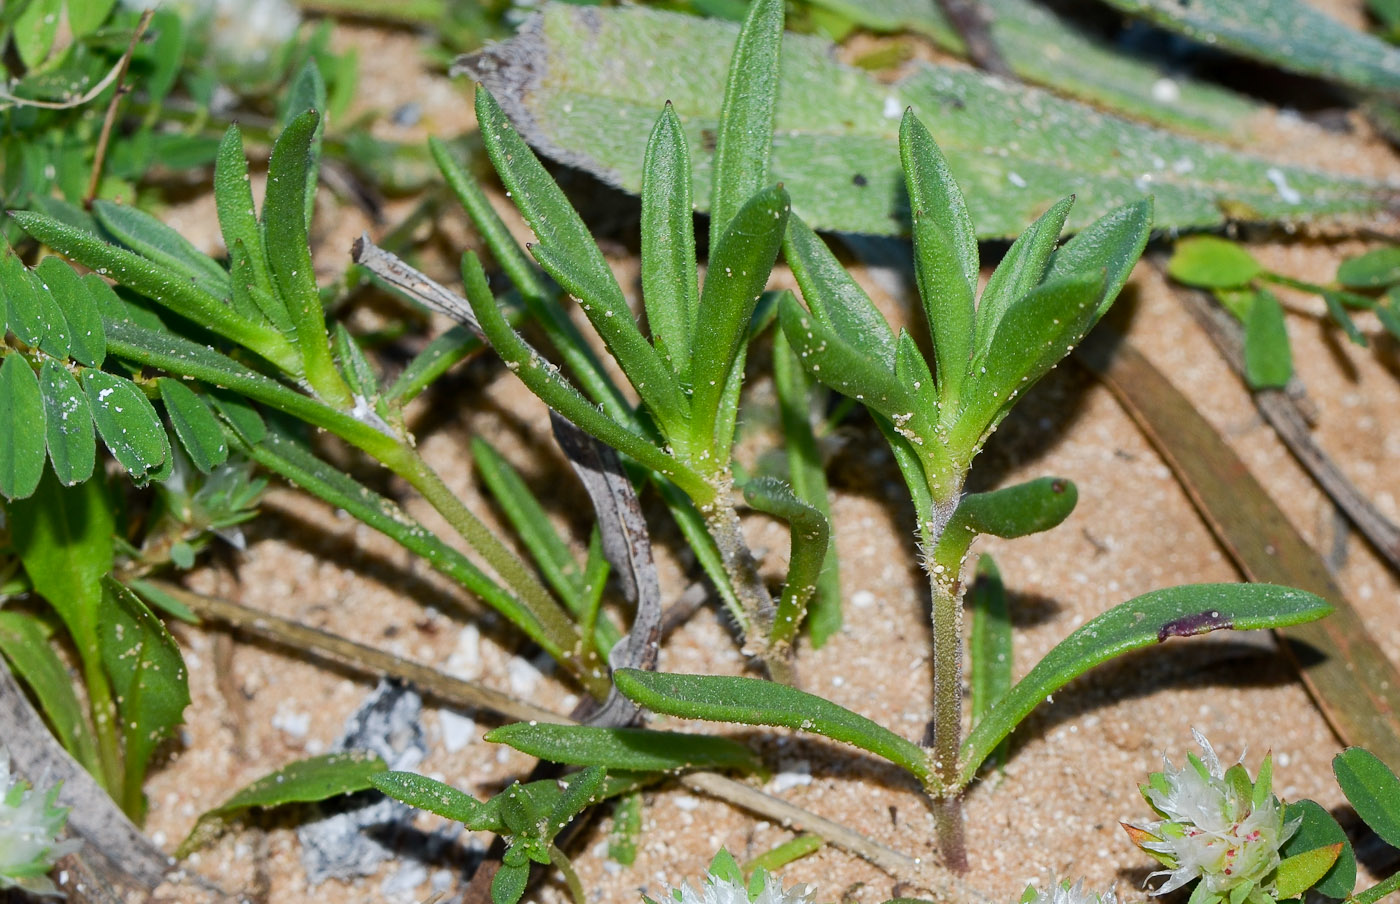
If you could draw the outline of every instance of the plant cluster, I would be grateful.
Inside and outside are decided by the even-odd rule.
[[[894,330],[770,175],[784,24],[782,0],[751,3],[734,51],[713,156],[707,262],[697,269],[691,145],[679,112],[665,105],[646,145],[641,191],[641,323],[584,221],[485,88],[475,94],[483,148],[536,241],[520,249],[453,147],[434,141],[430,152],[511,287],[497,292],[476,253],[462,258],[463,299],[366,243],[359,263],[413,298],[450,312],[459,322],[387,380],[360,338],[326,315],[342,286],[318,286],[309,241],[330,96],[315,64],[301,70],[279,122],[262,210],[255,205],[242,129],[230,126],[214,150],[214,203],[227,257],[216,259],[140,208],[98,200],[89,211],[53,201],[48,183],[26,185],[6,227],[67,258],[6,251],[0,261],[0,419],[39,428],[0,433],[0,495],[6,497],[0,602],[28,593],[46,604],[0,610],[0,650],[29,688],[63,745],[139,820],[146,767],[189,701],[185,663],[155,610],[188,617],[180,601],[146,580],[157,568],[190,568],[200,550],[253,515],[267,473],[282,478],[385,534],[492,607],[604,709],[622,699],[659,715],[815,733],[883,758],[906,770],[927,794],[942,858],[954,872],[967,868],[960,797],[1038,703],[1099,663],[1179,636],[1297,624],[1325,616],[1329,604],[1306,592],[1264,584],[1175,586],[1126,601],[1080,627],[1013,683],[1010,625],[996,567],[985,557],[970,596],[967,556],[978,535],[1015,538],[1058,526],[1076,505],[1076,486],[1055,476],[981,493],[965,492],[972,463],[1013,406],[1081,340],[1118,296],[1150,236],[1150,198],[1116,208],[1060,242],[1075,198],[1058,201],[1015,240],[980,295],[977,229],[940,148],[911,108],[900,119],[899,149],[926,335]],[[648,604],[606,606],[608,573],[626,568],[598,528],[578,558],[503,455],[477,439],[471,456],[525,553],[485,524],[420,454],[404,409],[458,362],[487,345],[552,411],[621,456],[624,483],[656,491],[731,614],[742,648],[762,664],[768,678],[658,673],[635,655],[644,644],[615,620]],[[921,744],[800,687],[797,652],[804,622],[815,645],[840,624],[826,492],[807,407],[815,383],[864,407],[884,434],[906,483],[932,606],[933,704],[929,737]],[[650,730],[625,717],[607,725],[524,721],[494,729],[488,738],[577,771],[512,786],[488,800],[355,754],[310,759],[259,781],[201,820],[184,853],[238,812],[371,788],[509,842],[491,891],[497,904],[521,900],[534,864],[560,869],[577,899],[583,894],[561,847],[561,832],[586,808],[687,769],[761,773],[764,765],[744,744],[716,735]],[[1240,765],[1225,770],[1204,741],[1205,756],[1153,775],[1142,792],[1160,819],[1129,831],[1169,874],[1159,893],[1198,881],[1192,904],[1266,904],[1333,880],[1349,857],[1320,820],[1273,797],[1269,761],[1255,780]],[[789,482],[746,474],[733,462],[750,341],[770,329],[789,448]],[[404,482],[443,517],[455,536],[438,535],[325,455],[313,435],[320,430]],[[676,901],[788,904],[810,896],[720,856],[702,890],[679,889]],[[739,522],[745,506],[789,523],[789,569],[776,595],[763,581]],[[120,517],[118,474],[159,489],[143,519]],[[1112,904],[1114,898],[1059,884],[1024,897],[1025,904]],[[577,303],[631,392],[617,385],[568,314]],[[1338,781],[1375,787],[1387,781],[1360,753],[1349,751]],[[1206,253],[1240,266],[1240,253],[1182,242],[1177,261]],[[767,291],[781,253],[801,293]],[[971,731],[962,736],[964,657],[970,655]],[[1257,268],[1213,286],[1233,290],[1275,277]],[[56,646],[73,647],[84,692],[76,691]],[[44,869],[64,847],[23,852]],[[964,606],[975,620],[964,650]],[[98,437],[116,465],[102,466]]]

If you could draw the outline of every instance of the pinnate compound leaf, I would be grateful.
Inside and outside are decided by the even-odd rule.
[[[53,359],[46,359],[41,368],[39,378],[45,413],[44,423],[48,454],[55,476],[62,485],[71,486],[89,479],[94,469],[96,448],[91,408],[78,380],[64,366]]]
[[[1393,847],[1400,847],[1400,781],[1389,767],[1377,757],[1365,749],[1352,747],[1337,755],[1333,761],[1333,771],[1343,792],[1359,816],[1380,838]]]
[[[168,436],[154,408],[138,387],[129,380],[95,369],[84,370],[81,378],[98,432],[116,460],[139,482],[153,476],[169,460],[171,453]]]
[[[91,367],[101,366],[106,356],[105,335],[100,314],[90,292],[80,276],[61,258],[49,255],[40,262],[35,271],[47,287],[67,324],[68,330],[69,355],[81,364]]]
[[[28,362],[20,354],[10,354],[5,357],[0,369],[0,423],[7,425],[25,425],[24,429],[9,427],[0,431],[0,494],[10,500],[25,498],[34,493],[44,472],[45,452],[45,410],[39,382]]]
[[[1346,260],[1338,267],[1337,279],[1342,285],[1352,288],[1379,288],[1400,282],[1400,246],[1384,246]]]
[[[485,736],[486,741],[505,744],[528,754],[557,763],[636,771],[670,771],[693,768],[714,769],[735,769],[746,773],[761,770],[761,763],[747,747],[727,738],[641,729],[521,722],[494,729]]]
[[[1286,804],[1285,821],[1291,821],[1301,816],[1302,822],[1297,831],[1280,849],[1280,853],[1285,859],[1318,849],[1336,845],[1341,846],[1335,861],[1323,874],[1320,882],[1306,886],[1315,888],[1317,892],[1330,898],[1341,899],[1350,895],[1355,887],[1357,868],[1353,849],[1345,833],[1328,811],[1313,801],[1307,799]]]
[[[1218,48],[1278,66],[1286,70],[1324,78],[1367,91],[1400,94],[1400,51],[1378,38],[1350,28],[1300,0],[1233,0],[1229,2],[1187,3],[1180,0],[1107,0],[1110,4],[1128,14],[1144,18],[1151,23]]]
[[[462,823],[471,830],[490,830],[499,827],[499,820],[490,807],[456,788],[434,779],[411,772],[399,771],[380,771],[368,775],[369,785],[406,804]]]
[[[814,228],[878,234],[908,233],[908,211],[896,147],[899,113],[911,105],[942,148],[982,238],[1012,238],[1069,192],[1079,198],[1068,226],[1077,230],[1122,204],[1150,194],[1156,198],[1159,228],[1211,227],[1230,219],[1291,221],[1381,209],[1392,203],[1393,189],[1381,184],[1281,165],[1228,148],[1141,125],[1041,91],[965,69],[920,65],[894,86],[833,61],[827,41],[787,34],[784,44],[770,179],[784,183],[803,219]],[[693,150],[703,148],[706,133],[717,129],[726,70],[737,29],[730,24],[636,7],[587,10],[557,2],[546,6],[504,49],[484,51],[466,68],[510,104],[511,117],[543,152],[635,193],[641,185],[641,164],[657,97],[671,98]],[[693,184],[697,200],[704,200],[712,177],[711,159],[697,152]],[[665,66],[643,67],[638,60],[665,60]]]
[[[1195,287],[1213,289],[1228,289],[1246,286],[1263,271],[1262,265],[1239,244],[1219,237],[1202,235],[1185,238],[1177,243],[1167,265],[1168,274],[1181,283]]]
[[[818,734],[852,745],[893,762],[926,782],[933,780],[924,750],[915,744],[872,721],[826,699],[774,682],[742,677],[656,673],[623,668],[613,674],[619,691],[635,702],[654,711],[678,717],[752,725],[772,725]]]
[[[1291,351],[1282,306],[1271,292],[1262,289],[1254,292],[1245,321],[1244,355],[1246,380],[1253,389],[1280,388],[1286,385],[1292,374]]]
[[[1148,593],[1117,606],[1085,624],[1058,644],[987,713],[962,744],[962,780],[969,780],[985,757],[1045,698],[1091,668],[1123,654],[1177,637],[1188,637],[1228,628],[1243,630],[1283,627],[1316,620],[1330,612],[1332,607],[1320,597],[1304,591],[1267,584],[1199,584],[1178,586]]]
[[[163,377],[156,381],[172,426],[196,468],[205,475],[227,460],[229,450],[222,428],[209,406],[185,384],[179,380]]]
[[[292,763],[249,784],[219,806],[202,814],[194,828],[174,854],[178,858],[185,857],[217,836],[226,822],[250,808],[267,808],[296,803],[316,802],[368,789],[373,786],[373,777],[386,771],[387,767],[379,757],[361,750],[315,756]]]
[[[99,640],[104,665],[112,684],[122,726],[125,809],[133,813],[144,813],[142,786],[149,760],[161,740],[173,734],[190,702],[186,669],[177,645],[164,626],[132,591],[110,577],[102,578],[103,604],[98,620]]]
[[[9,330],[24,343],[32,347],[40,346],[49,327],[40,298],[41,286],[15,253],[7,248],[0,257],[0,288],[6,296],[8,311],[7,319]]]
[[[99,774],[97,748],[85,711],[74,690],[74,681],[63,661],[56,654],[48,627],[33,614],[16,610],[0,610],[0,652],[35,696],[46,719],[65,748],[94,776]]]

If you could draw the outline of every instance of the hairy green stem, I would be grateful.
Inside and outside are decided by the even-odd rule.
[[[789,645],[779,647],[769,643],[776,614],[776,606],[758,572],[758,565],[742,534],[742,527],[736,510],[725,498],[725,493],[718,493],[714,502],[701,509],[711,536],[714,540],[742,611],[734,613],[744,639],[746,652],[757,654],[764,662],[771,679],[786,684],[792,684],[795,680]]]
[[[1400,890],[1400,873],[1397,873],[1375,885],[1369,889],[1356,895],[1354,899],[1359,904],[1373,904],[1387,896]]]
[[[587,897],[580,879],[566,855],[554,844],[550,844],[548,849],[551,863],[562,874],[574,904],[587,904]]]
[[[947,868],[958,874],[967,873],[968,867],[966,841],[960,793],[951,796],[934,798],[931,802],[939,845],[939,851]]]

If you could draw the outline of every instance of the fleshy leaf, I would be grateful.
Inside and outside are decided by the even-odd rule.
[[[368,780],[371,785],[386,794],[411,806],[457,821],[474,830],[486,830],[497,826],[497,820],[489,807],[471,796],[452,786],[419,774],[400,771],[370,773]]]

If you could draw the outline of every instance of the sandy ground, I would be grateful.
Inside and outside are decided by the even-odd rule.
[[[1244,753],[1252,769],[1272,749],[1279,794],[1342,805],[1328,766],[1339,745],[1283,660],[1254,646],[1208,639],[1174,642],[1104,667],[1059,693],[1017,730],[1011,761],[966,796],[972,884],[993,901],[1013,902],[1027,883],[1074,876],[1134,899],[1151,864],[1130,845],[1118,823],[1149,816],[1134,786],[1168,754],[1180,763],[1197,727],[1229,761]],[[977,464],[973,484],[986,488],[1053,473],[1076,481],[1081,501],[1070,521],[1050,533],[1014,541],[986,540],[975,551],[995,555],[1012,595],[1018,677],[1076,626],[1127,598],[1168,585],[1239,577],[1166,467],[1110,395],[1075,365],[1056,369],[1019,407]],[[297,492],[278,488],[249,530],[249,550],[190,574],[189,585],[357,639],[567,711],[579,692],[521,659],[521,640],[481,607],[379,534]],[[914,558],[911,512],[888,450],[867,418],[855,417],[835,437],[831,477],[847,627],[821,650],[802,649],[800,667],[805,686],[916,739],[922,733],[931,697],[926,592]],[[193,700],[178,745],[151,778],[149,832],[169,850],[208,809],[242,785],[294,759],[327,749],[372,685],[265,645],[177,626],[190,668]],[[1136,308],[1128,337],[1191,398],[1233,445],[1316,549],[1344,551],[1337,577],[1389,655],[1400,662],[1400,586],[1354,533],[1338,537],[1332,506],[1294,463],[1158,273],[1142,264],[1123,297]],[[1373,318],[1358,317],[1372,348],[1347,345],[1325,321],[1320,299],[1284,293],[1297,367],[1321,418],[1316,435],[1346,473],[1391,518],[1400,518],[1394,462],[1400,461],[1400,362]],[[470,436],[486,436],[518,465],[577,544],[587,535],[586,504],[550,440],[544,408],[497,364],[486,359],[462,368],[414,407],[423,454],[475,511],[495,522],[464,450]],[[642,841],[633,867],[606,860],[607,819],[599,820],[572,852],[591,901],[628,902],[698,875],[721,844],[743,860],[790,838],[791,832],[710,799],[665,786],[647,794]],[[824,742],[765,730],[739,733],[759,746],[779,773],[767,789],[916,857],[935,857],[929,812],[913,781],[880,762]],[[190,865],[245,900],[295,904],[312,901],[415,901],[461,890],[456,872],[433,864],[423,874],[392,862],[365,879],[307,887],[290,814],[239,828],[191,859]],[[457,134],[473,125],[467,91],[426,72],[414,37],[350,27],[340,39],[363,46],[363,108],[388,110],[410,99],[422,104],[424,117],[412,128],[376,127],[397,140]],[[474,727],[431,711],[425,716],[429,753],[420,770],[483,797],[530,769],[531,759],[480,740],[495,719],[476,713]],[[917,890],[829,846],[783,871],[784,881],[815,883],[820,901],[878,902]],[[676,633],[661,655],[663,670],[738,674],[745,667],[727,628],[711,606]],[[1379,176],[1396,174],[1395,156],[1354,119],[1355,134],[1326,139],[1346,154],[1308,152],[1311,131],[1277,147],[1278,157]],[[1287,237],[1250,246],[1267,265],[1292,276],[1326,282],[1341,257],[1366,247],[1358,241],[1315,242]],[[322,192],[318,266],[334,273],[364,218]],[[664,594],[674,600],[696,575],[664,513],[653,506]],[[787,537],[775,523],[754,516],[744,526],[773,576],[782,573]],[[746,454],[756,455],[776,441],[761,410],[747,417]],[[174,211],[176,226],[196,234],[212,220],[208,201]],[[881,273],[857,273],[887,311],[904,310]],[[445,247],[472,243],[459,214],[440,224]],[[407,508],[432,526],[441,526],[427,506],[410,499]],[[533,897],[563,901],[562,886],[547,882]],[[760,374],[750,388],[758,406],[772,393]]]

